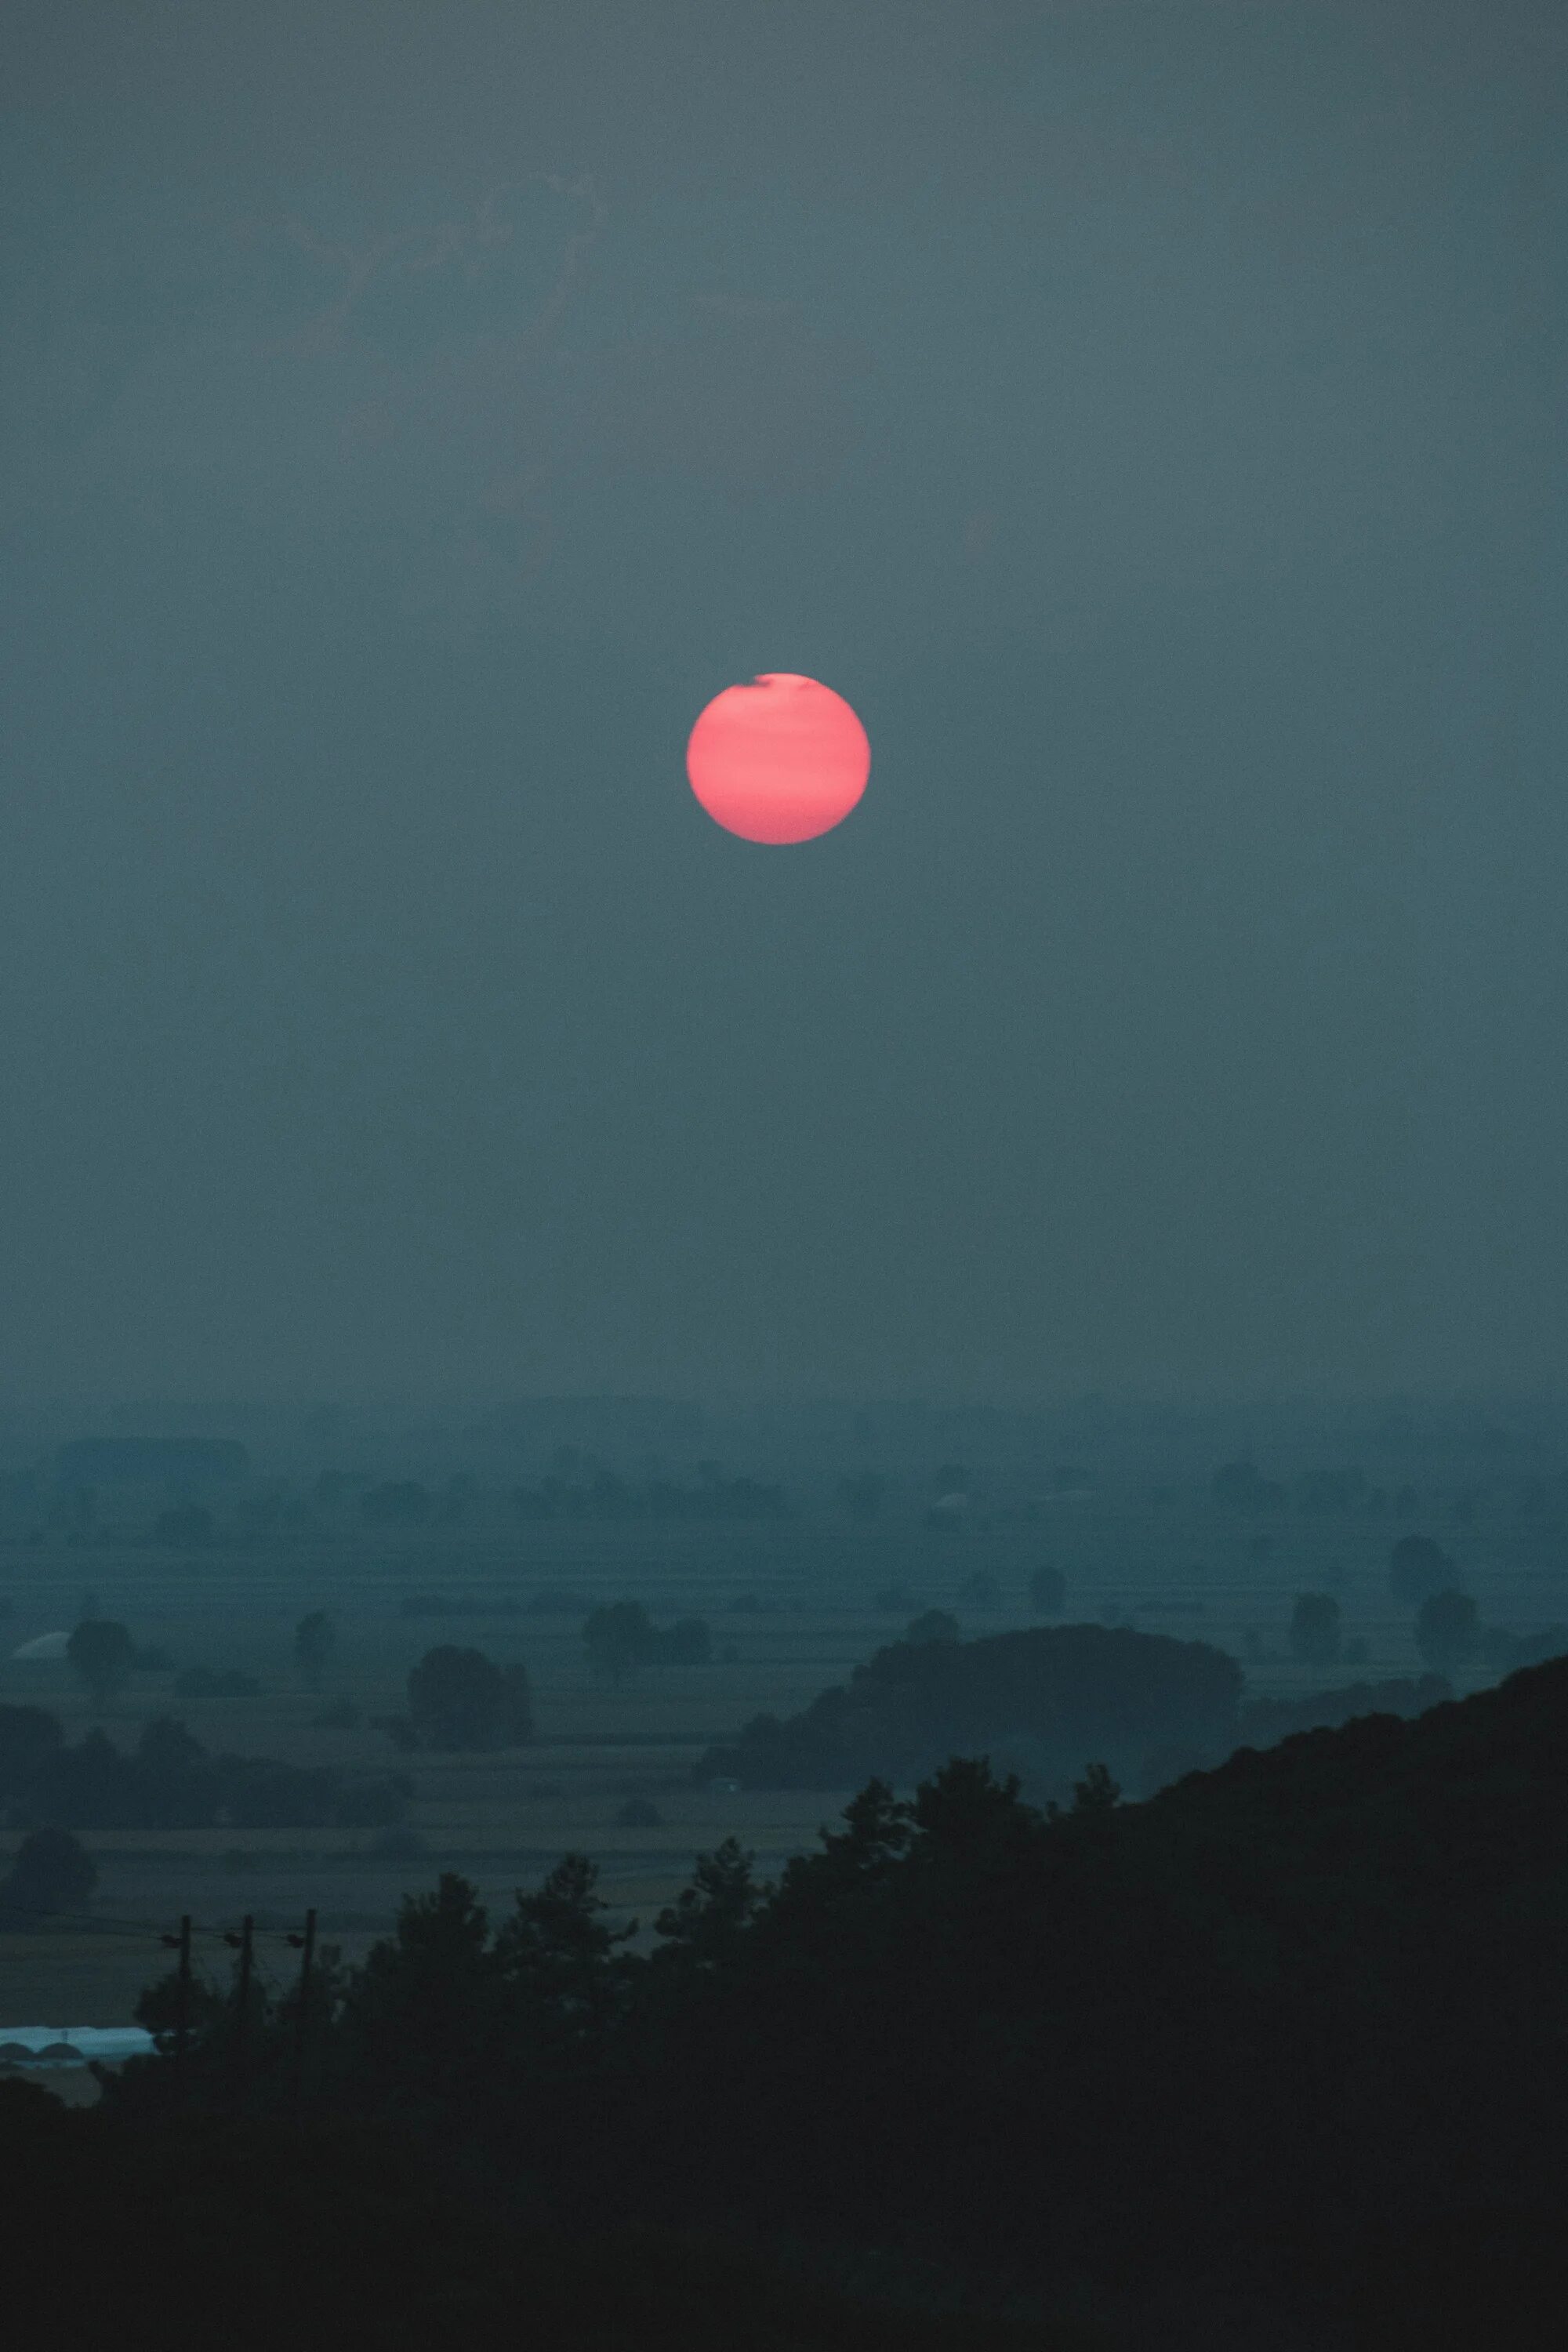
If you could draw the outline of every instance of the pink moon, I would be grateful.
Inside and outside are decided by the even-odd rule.
[[[754,843],[779,845],[808,841],[833,829],[849,814],[863,795],[870,767],[869,740],[856,712],[844,698],[815,679],[795,673],[767,673],[725,689],[705,707],[691,731],[687,749],[687,771],[693,793],[707,814],[730,833]]]

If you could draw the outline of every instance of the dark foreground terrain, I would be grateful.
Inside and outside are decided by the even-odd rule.
[[[1034,1811],[982,1761],[952,1761],[904,1802],[872,1782],[814,1853],[763,1885],[732,1842],[704,1858],[645,1950],[606,1926],[590,1864],[574,1856],[495,1921],[456,1874],[405,1904],[395,1932],[355,1969],[324,1958],[302,2017],[296,1990],[198,2002],[186,2052],[128,2064],[95,2111],[69,2116],[25,2087],[6,2094],[0,2197],[9,2257],[92,2296],[237,2340],[426,2342],[458,2328],[468,2342],[1103,2346],[1531,2347],[1563,2341],[1568,2076],[1568,1661],[1556,1661],[1408,1720],[1374,1715],[1238,1754],[1133,1806],[1091,1768],[1070,1807]],[[172,2038],[176,1989],[165,1979],[142,2013]]]
[[[489,2193],[436,2161],[414,2137],[374,2129],[197,2119],[144,2129],[65,2109],[34,2084],[0,2084],[0,2198],[8,2305],[53,2315],[32,2340],[73,2347],[124,2340],[130,2314],[145,2317],[166,2346],[426,2347],[442,2345],[551,2347],[551,2352],[630,2352],[668,2345],[710,2352],[1089,2352],[1104,2339],[1088,2329],[923,2312],[852,2293],[702,2233],[542,2231],[491,2184]]]

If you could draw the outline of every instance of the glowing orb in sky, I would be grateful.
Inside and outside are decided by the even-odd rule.
[[[700,713],[687,745],[687,770],[693,792],[705,811],[726,830],[756,844],[781,845],[803,842],[833,829],[852,811],[864,793],[871,759],[865,730],[848,702],[814,679],[795,674],[770,673],[723,690]]]

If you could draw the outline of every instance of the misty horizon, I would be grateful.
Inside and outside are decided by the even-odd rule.
[[[1562,888],[1560,316],[1550,286],[1568,194],[1552,111],[1563,26],[1546,7],[1173,9],[584,7],[502,19],[382,10],[374,44],[348,5],[203,15],[201,38],[151,43],[121,8],[24,6],[1,123],[7,312],[5,839],[0,871],[7,1212],[0,1237],[0,1394],[668,1393],[1559,1391],[1568,1329]],[[710,698],[760,670],[800,670],[849,698],[873,747],[864,803],[820,841],[763,850],[721,835],[692,800],[682,748]]]

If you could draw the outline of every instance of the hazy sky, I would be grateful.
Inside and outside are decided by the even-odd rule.
[[[12,1],[3,81],[4,663],[0,752],[0,1390],[199,1395],[416,1388],[969,1393],[1016,1400],[1082,1386],[1555,1384],[1568,1372],[1568,994],[1561,260],[1568,233],[1568,20],[1557,0],[500,0]],[[684,738],[711,694],[762,669],[805,670],[849,697],[872,738],[870,788],[841,831],[801,848],[756,849],[715,828],[685,785]]]

